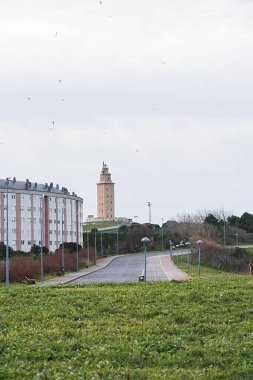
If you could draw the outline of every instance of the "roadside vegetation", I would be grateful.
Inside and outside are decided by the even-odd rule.
[[[112,379],[142,379],[151,380],[160,379],[253,379],[253,282],[252,277],[218,273],[214,273],[205,278],[186,281],[108,284],[91,284],[45,288],[17,286],[11,287],[9,291],[0,288],[0,325],[0,379]]]

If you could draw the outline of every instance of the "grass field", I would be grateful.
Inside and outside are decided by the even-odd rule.
[[[109,284],[91,284],[48,288],[16,286],[7,291],[3,288],[0,289],[0,379],[143,379],[253,379],[253,281],[250,277],[209,273],[206,278],[182,282],[160,282]]]

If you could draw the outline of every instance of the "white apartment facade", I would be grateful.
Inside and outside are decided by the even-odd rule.
[[[83,199],[79,197],[74,193],[70,194],[66,188],[53,187],[53,183],[45,184],[32,183],[28,180],[24,181],[17,181],[15,177],[11,180],[0,180],[0,240],[6,244],[7,240],[7,219],[8,221],[8,240],[9,244],[13,249],[28,252],[34,244],[38,245],[42,244],[47,247],[49,251],[54,252],[62,242],[76,242],[81,245],[83,241],[82,233],[83,211]],[[8,205],[8,214],[7,211],[7,203]]]

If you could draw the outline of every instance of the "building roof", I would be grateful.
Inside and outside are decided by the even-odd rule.
[[[46,195],[47,194],[49,193],[54,194],[60,196],[60,195],[65,196],[69,196],[81,199],[83,198],[78,197],[74,192],[70,193],[67,188],[63,187],[60,188],[58,184],[55,187],[52,182],[48,184],[49,183],[42,184],[35,182],[30,182],[28,178],[26,181],[17,181],[15,177],[13,179],[9,179],[8,183],[8,187],[9,191],[13,190],[16,192],[40,192]],[[7,188],[7,180],[5,179],[0,179],[0,190],[6,190]]]

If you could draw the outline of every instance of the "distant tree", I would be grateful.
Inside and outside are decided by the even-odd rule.
[[[49,253],[49,249],[47,247],[43,246],[42,249],[43,254],[47,255]]]
[[[240,221],[240,217],[233,215],[232,215],[228,217],[228,222],[231,226],[238,227],[239,227]]]
[[[240,218],[239,225],[239,227],[245,230],[245,231],[249,233],[253,232],[253,215],[249,213],[245,212]]]
[[[216,218],[213,214],[209,214],[205,217],[204,222],[210,224],[217,226],[219,226],[220,222],[217,217]]]
[[[0,259],[4,259],[6,256],[6,244],[5,246],[4,242],[0,242]],[[9,256],[12,256],[14,251],[13,252],[13,248],[9,246],[8,253],[9,251]]]
[[[31,248],[31,253],[35,255],[39,255],[40,253],[41,248],[39,247],[41,246],[37,245],[34,244]]]

